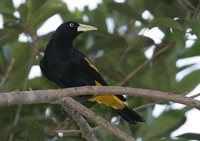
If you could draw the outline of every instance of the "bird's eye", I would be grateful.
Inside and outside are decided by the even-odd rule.
[[[72,23],[68,24],[71,26],[69,27],[74,27],[74,24]]]

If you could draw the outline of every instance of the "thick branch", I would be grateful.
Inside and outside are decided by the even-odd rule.
[[[89,94],[93,95],[108,94],[114,94],[119,95],[126,94],[126,95],[139,97],[152,99],[155,100],[171,101],[174,102],[179,103],[190,106],[196,108],[200,108],[200,101],[196,100],[192,98],[167,92],[163,92],[144,89],[133,88],[127,87],[107,86],[85,86],[83,87],[77,87],[64,89],[50,90],[46,90],[26,91],[16,91],[10,92],[0,93],[0,105],[22,104],[45,103],[49,103],[51,102],[67,96],[87,95]]]
[[[112,133],[121,139],[125,141],[135,141],[135,139],[131,137],[131,136],[126,133],[122,131],[118,128],[117,127],[112,125],[112,124],[101,117],[95,114],[93,111],[89,110],[85,107],[71,98],[70,97],[64,98],[53,103],[60,104],[65,107],[67,106],[72,109],[75,110],[82,115],[88,118],[98,124],[112,132]]]

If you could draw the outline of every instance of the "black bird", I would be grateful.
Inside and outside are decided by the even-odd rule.
[[[75,22],[67,22],[60,25],[56,30],[52,36],[48,44],[43,58],[40,63],[41,69],[45,77],[52,81],[56,83],[59,87],[64,88],[83,86],[106,86],[108,85],[99,73],[98,69],[95,66],[86,56],[77,50],[73,46],[73,42],[76,37],[83,32],[93,30],[97,30],[97,28],[92,26],[80,24]],[[131,109],[124,103],[125,99],[123,96],[112,95],[108,95],[104,95],[96,96],[85,96],[89,101],[93,101],[104,104],[113,109],[125,120],[130,123],[136,124],[138,122],[144,122],[144,119],[137,113]]]

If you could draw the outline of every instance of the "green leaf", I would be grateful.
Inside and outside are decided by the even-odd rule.
[[[6,25],[4,24],[16,23],[18,19],[12,14],[14,13],[9,13],[1,12],[0,13],[2,13],[3,17],[4,26]]]
[[[196,36],[197,35],[198,38],[200,38],[200,33],[199,29],[200,23],[200,15],[198,15],[194,18],[190,19],[187,20],[188,28],[192,28],[192,34],[193,32]]]
[[[199,51],[200,42],[198,39],[191,48],[182,48],[179,52],[178,57],[181,58],[185,58],[190,57],[199,56],[200,52]]]
[[[126,42],[124,38],[116,35],[110,36],[106,35],[108,34],[103,34],[104,37],[100,37],[98,36],[94,44],[89,50],[89,53],[95,52],[99,50],[103,50],[101,49],[105,50],[106,53],[112,52],[112,56],[119,56],[120,51],[122,52],[123,47],[126,45]],[[114,48],[115,50],[112,49]],[[102,43],[99,43],[100,42]]]
[[[154,119],[149,127],[146,132],[147,132],[146,137],[145,135],[144,141],[155,140],[157,140],[163,137],[168,137],[172,131],[173,131],[185,123],[186,119],[185,114],[186,110],[182,109],[184,110],[172,110],[166,111],[159,116],[158,118]]]
[[[168,17],[173,18],[177,17],[183,19],[184,19],[185,15],[186,17],[188,13],[185,10],[185,9],[180,6],[179,2],[175,1],[156,1],[156,2],[153,0],[147,0],[149,1],[144,1],[145,3],[146,10],[147,9],[153,14],[155,18],[164,17]]]
[[[0,14],[2,12],[6,13],[10,13],[10,14],[14,12],[15,8],[14,10],[13,2],[10,0],[0,0]]]
[[[107,80],[109,84],[114,85],[115,85],[121,80],[122,74],[120,72],[119,64],[113,59],[115,58],[110,57],[108,53],[102,57],[95,59],[95,62],[94,62],[98,68],[101,73],[102,77],[103,75],[106,81]],[[116,50],[118,50],[117,48]]]
[[[7,138],[10,134],[10,130],[13,126],[13,118],[15,115],[16,110],[16,106],[0,106],[0,131],[1,135],[0,133],[0,140],[3,141],[7,140]]]
[[[200,80],[200,70],[196,70],[192,72],[186,76],[179,82],[178,81],[175,89],[175,90],[180,93],[187,92],[188,92],[195,88],[195,86],[197,86],[199,84]]]
[[[15,133],[15,138],[18,139],[24,140],[35,141],[44,141],[46,136],[46,135],[43,128],[42,124],[40,122],[33,120],[29,120],[28,122],[26,121],[22,122],[24,121],[18,123],[12,131],[13,132]]]
[[[26,23],[28,19],[28,15],[29,13],[28,7],[26,3],[22,4],[17,8],[19,9],[17,9],[20,14],[20,18],[21,16],[20,21],[20,22],[25,23]]]
[[[29,45],[30,44],[24,43],[19,43],[19,42],[12,45],[10,45],[11,50],[12,54],[13,59],[14,57],[15,62],[13,67],[12,72],[10,75],[8,80],[6,86],[9,90],[12,90],[23,89],[25,81],[27,78],[29,71],[28,69],[30,57],[31,55],[31,49]]]
[[[12,1],[13,0],[0,0],[0,14],[4,15],[3,16],[3,22],[5,23],[16,22],[17,19],[15,18],[13,14],[15,9],[14,8]]]
[[[34,10],[34,14],[33,12],[30,18],[29,16],[30,21],[29,19],[29,25],[32,25],[35,30],[41,26],[48,18],[58,13],[63,13],[63,12],[67,13],[68,11],[67,6],[66,8],[66,4],[59,0],[47,0],[49,1],[45,1],[45,3],[39,7],[35,12]],[[34,18],[37,17],[37,19]],[[43,12],[46,11],[48,12]],[[52,10],[49,10],[50,9]]]
[[[129,45],[131,46],[129,50],[130,51],[132,49],[140,49],[148,47],[154,45],[154,42],[151,38],[143,36],[136,36],[131,39],[130,40]]]
[[[200,140],[200,134],[196,133],[186,133],[182,134],[176,137],[190,140]]]
[[[165,57],[163,56],[159,56],[159,57],[153,60],[152,62],[151,69],[149,71],[151,72],[150,77],[149,84],[149,88],[151,89],[163,91],[170,91],[171,89],[170,81],[171,77],[169,70],[169,69],[165,60]]]
[[[99,5],[97,10],[96,8],[91,14],[91,11],[88,10],[86,11],[88,16],[90,20],[90,24],[96,26],[98,29],[98,33],[101,34],[99,33],[103,34],[107,33],[107,27],[105,19],[108,17],[109,17],[108,12],[108,8],[104,5]]]
[[[21,30],[20,31],[19,27],[15,26],[9,26],[11,27],[7,27],[3,29],[0,29],[0,48],[3,48],[6,44],[14,42],[18,39],[18,35],[20,34]]]
[[[27,0],[26,4],[29,10],[29,14],[30,13],[29,15],[32,15],[35,11],[39,9],[46,1],[49,1],[47,0]]]
[[[46,79],[48,78],[41,77],[37,77],[39,78],[35,78],[31,80],[30,79],[28,83],[28,87],[29,87],[34,90],[41,89],[48,89],[57,88],[57,85],[54,85],[56,84],[50,81]]]
[[[110,3],[109,5],[108,3],[108,7],[120,13],[130,19],[133,19],[138,20],[145,23],[147,22],[142,18],[140,13],[137,13],[139,12],[133,9],[135,8],[133,8],[129,5],[125,3]]]
[[[153,20],[152,21],[150,25],[150,27],[157,27],[155,26],[159,27],[162,27],[176,29],[182,31],[183,31],[183,29],[182,25],[177,22],[177,21],[170,18],[164,17],[166,18],[157,18]]]
[[[185,46],[185,31],[182,31],[174,29],[172,34],[173,34],[174,39],[176,43],[175,46],[175,48],[180,49],[184,48]],[[178,54],[178,49],[177,52]]]

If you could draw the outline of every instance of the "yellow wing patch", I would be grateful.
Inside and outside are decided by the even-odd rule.
[[[107,94],[98,96],[93,96],[88,100],[91,101],[95,101],[99,103],[102,103],[115,109],[123,109],[125,106],[125,104],[117,97],[114,95]],[[102,86],[99,82],[95,81],[96,86]]]
[[[95,85],[98,86],[102,86],[99,82],[95,80]]]
[[[89,66],[98,72],[100,72],[98,70],[92,62],[86,57],[84,59],[88,62]]]

